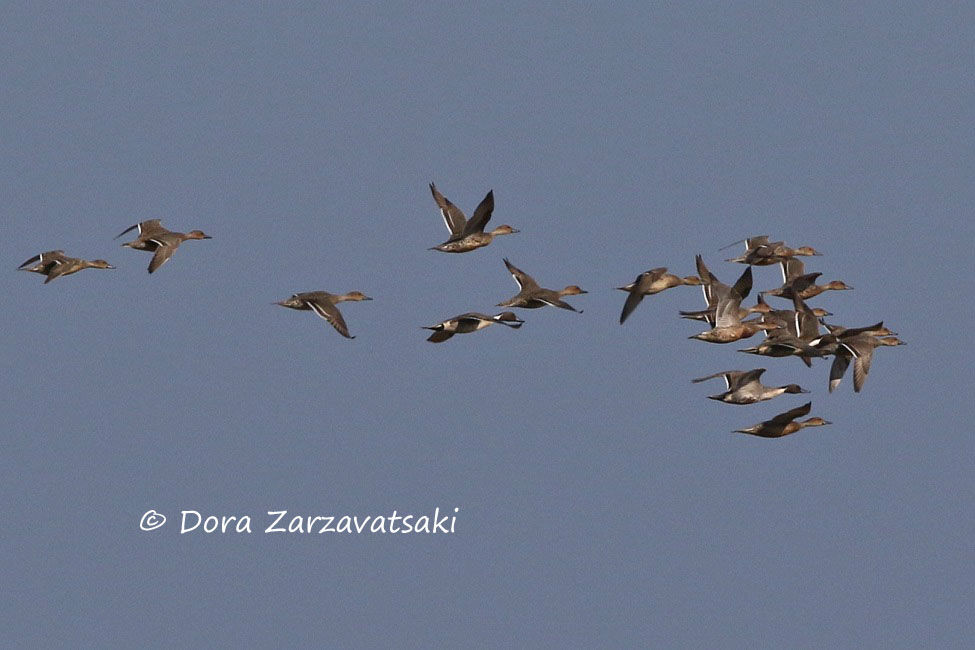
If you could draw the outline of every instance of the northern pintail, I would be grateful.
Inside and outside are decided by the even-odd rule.
[[[740,303],[750,292],[752,284],[751,266],[747,267],[733,287],[729,287],[718,281],[708,270],[704,264],[702,258],[698,255],[697,260],[699,275],[703,283],[704,294],[709,306],[715,308],[715,316],[713,326],[711,330],[694,335],[688,338],[714,343],[728,343],[753,336],[757,331],[778,328],[777,324],[760,322],[759,320],[743,321],[740,316]]]
[[[795,408],[748,428],[734,431],[766,438],[776,438],[788,435],[806,427],[828,425],[832,423],[820,417],[813,417],[803,421],[797,421],[796,418],[806,415],[811,411],[811,402],[807,402],[805,405]]]
[[[905,345],[904,341],[892,336],[884,337],[875,337],[868,334],[858,334],[854,336],[841,338],[836,349],[833,363],[830,370],[829,383],[829,392],[833,392],[840,383],[851,360],[854,360],[854,392],[860,392],[867,378],[870,368],[873,352],[876,347]]]
[[[140,222],[128,228],[115,237],[116,239],[137,228],[139,236],[134,240],[122,245],[139,250],[154,252],[154,255],[148,267],[148,272],[151,274],[169,260],[181,243],[188,240],[207,239],[212,238],[199,230],[193,230],[187,233],[174,232],[162,227],[159,219],[153,219]]]
[[[524,321],[518,318],[513,312],[506,311],[493,316],[475,312],[471,312],[459,315],[433,326],[422,328],[432,330],[433,332],[426,340],[435,343],[446,341],[455,334],[468,333],[478,331],[496,323],[502,324],[514,329],[520,328]]]
[[[691,276],[681,277],[668,273],[666,267],[659,267],[639,274],[633,282],[617,289],[629,293],[622,310],[620,318],[621,325],[641,302],[644,296],[653,295],[669,288],[684,285],[702,285],[701,279],[697,276]]]
[[[799,356],[807,366],[811,366],[811,358],[823,356],[823,354],[809,343],[802,340],[783,328],[767,332],[768,336],[756,346],[742,349],[738,351],[762,356],[775,357]]]
[[[692,380],[692,383],[697,383],[721,376],[725,379],[727,391],[721,394],[707,396],[711,399],[731,404],[744,405],[772,399],[785,393],[794,394],[810,392],[795,384],[789,384],[777,387],[771,387],[763,385],[760,380],[761,375],[765,372],[766,368],[759,368],[747,371],[734,370],[721,372]]]
[[[333,294],[322,291],[294,293],[290,298],[273,304],[298,310],[311,310],[329,323],[343,336],[351,339],[356,337],[349,334],[348,328],[336,304],[345,301],[360,301],[373,300],[359,291],[354,291],[344,294]]]
[[[769,236],[756,236],[722,247],[727,248],[733,245],[744,242],[746,247],[745,254],[739,257],[726,260],[727,261],[761,266],[774,264],[795,256],[817,256],[821,254],[811,247],[805,246],[792,249],[781,242],[769,242]]]
[[[461,210],[440,193],[432,181],[430,187],[434,199],[440,209],[445,224],[451,234],[448,240],[430,249],[444,252],[455,253],[467,252],[489,245],[495,236],[510,234],[520,232],[508,225],[502,225],[489,232],[484,232],[484,228],[490,219],[494,208],[493,190],[488,193],[475,210],[472,217],[469,221]]]
[[[829,290],[850,290],[854,288],[841,281],[832,281],[822,285],[816,285],[815,281],[823,274],[818,272],[805,274],[803,262],[794,258],[790,258],[780,262],[784,283],[781,287],[775,289],[763,291],[762,294],[777,296],[790,299],[794,296],[807,300]]]
[[[585,294],[586,292],[576,285],[570,285],[561,290],[557,291],[543,288],[530,276],[514,266],[505,257],[503,261],[520,289],[519,293],[512,298],[496,305],[503,307],[534,308],[540,308],[547,305],[582,313],[582,310],[578,310],[562,300],[564,296]]]
[[[69,275],[88,268],[111,269],[116,268],[103,259],[90,260],[65,256],[63,249],[45,252],[34,256],[19,266],[17,269],[46,275],[44,285],[59,277]]]
[[[870,325],[853,328],[833,325],[826,325],[828,332],[810,342],[822,355],[828,355],[835,354],[840,342],[860,335],[879,336],[892,336],[896,334],[884,326],[884,321]]]

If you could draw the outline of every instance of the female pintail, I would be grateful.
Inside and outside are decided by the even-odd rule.
[[[780,263],[784,281],[782,286],[775,289],[763,291],[763,295],[771,295],[789,299],[795,296],[807,300],[829,290],[851,290],[854,288],[841,281],[832,281],[823,285],[816,285],[815,282],[822,274],[818,272],[814,273],[804,273],[804,266],[801,260],[790,258]]]
[[[769,236],[757,236],[729,244],[722,248],[727,248],[733,245],[744,242],[746,247],[745,254],[739,257],[726,260],[727,261],[762,266],[775,264],[796,256],[817,256],[821,254],[809,246],[794,248],[787,247],[784,242],[769,242]]]
[[[484,228],[490,219],[494,208],[493,190],[488,193],[475,210],[469,222],[462,211],[439,192],[434,183],[430,183],[430,188],[435,201],[440,209],[444,222],[450,233],[448,240],[430,249],[444,252],[455,253],[467,252],[489,245],[495,236],[510,234],[520,232],[508,225],[502,225],[489,232],[484,232]]]
[[[343,336],[350,339],[355,337],[350,335],[346,324],[336,304],[345,301],[360,301],[373,300],[359,291],[354,291],[344,294],[333,294],[322,291],[294,293],[290,298],[273,304],[298,310],[311,310],[329,323]]]
[[[502,324],[514,329],[520,328],[524,321],[518,318],[513,312],[507,311],[491,316],[475,312],[471,312],[459,315],[444,321],[436,325],[422,328],[434,331],[426,340],[435,343],[446,341],[455,334],[468,333],[478,331],[496,323]]]
[[[813,417],[803,421],[797,421],[796,418],[806,415],[811,411],[811,401],[804,405],[790,410],[746,429],[735,430],[738,432],[768,438],[778,438],[795,432],[807,427],[828,425],[832,423],[820,417]]]
[[[582,313],[582,310],[578,310],[560,299],[565,296],[585,294],[586,292],[576,285],[570,285],[561,290],[557,291],[541,288],[533,278],[511,264],[508,260],[504,259],[504,263],[520,288],[519,293],[512,298],[496,305],[503,307],[534,308],[540,308],[547,305]]]
[[[208,239],[212,238],[199,230],[193,230],[187,233],[174,232],[162,227],[159,218],[143,221],[128,228],[115,237],[116,239],[137,228],[139,236],[134,240],[122,245],[139,250],[154,252],[154,255],[148,267],[148,272],[151,274],[169,260],[181,243],[188,240]]]
[[[766,368],[759,368],[748,371],[725,371],[692,380],[692,383],[697,383],[718,377],[723,377],[726,383],[726,392],[720,394],[707,396],[711,399],[731,404],[744,405],[772,399],[785,393],[794,394],[810,392],[793,383],[777,387],[764,386],[760,381],[761,375],[765,372]]]
[[[46,276],[44,285],[59,277],[73,274],[88,268],[105,269],[116,269],[103,259],[89,260],[65,256],[63,249],[45,252],[34,256],[19,266],[17,269],[41,274]]]
[[[870,369],[874,349],[881,346],[897,346],[906,344],[901,340],[893,336],[883,337],[875,337],[868,334],[858,334],[854,336],[841,338],[836,348],[834,360],[830,370],[829,383],[829,392],[833,392],[840,383],[851,360],[854,360],[854,392],[860,392],[865,382]]]
[[[681,277],[668,273],[666,267],[660,267],[642,273],[630,284],[616,288],[619,290],[628,292],[628,296],[624,304],[620,318],[621,325],[641,302],[644,296],[653,295],[669,288],[684,285],[702,285],[701,279],[697,276],[691,276]]]

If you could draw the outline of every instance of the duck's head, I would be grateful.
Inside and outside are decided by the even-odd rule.
[[[848,285],[842,281],[837,280],[827,283],[825,286],[826,289],[835,290],[851,290],[854,288]]]
[[[501,313],[493,318],[498,321],[513,322],[521,323],[525,322],[522,319],[518,318],[516,314],[510,311],[506,311]]]
[[[906,342],[899,339],[899,338],[892,336],[885,336],[887,337],[878,338],[877,341],[882,345],[889,346],[893,346],[906,345]]]
[[[588,292],[575,285],[567,285],[560,293],[564,296],[585,294]]]
[[[373,299],[358,291],[353,291],[348,293],[344,295],[345,300],[350,301],[362,301],[371,300]]]
[[[817,416],[808,419],[803,422],[803,426],[807,427],[829,425],[833,423]]]
[[[193,230],[185,234],[186,239],[210,239],[213,238],[207,235],[202,231],[200,230]]]
[[[109,264],[106,260],[101,259],[97,259],[90,262],[91,268],[106,269],[114,269],[117,268]]]
[[[784,385],[785,393],[792,394],[800,394],[809,393],[809,391],[802,388],[796,384],[789,384],[785,386]]]
[[[804,246],[794,249],[793,254],[803,256],[818,256],[822,255],[813,248],[809,246]]]
[[[291,294],[293,295],[284,300],[275,302],[273,304],[285,307],[293,308],[297,308],[301,306],[303,301],[295,294]]]
[[[494,236],[504,235],[516,233],[520,231],[513,228],[509,225],[505,224],[497,227],[490,233]]]

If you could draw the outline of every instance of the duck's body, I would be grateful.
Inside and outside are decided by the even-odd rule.
[[[531,309],[552,306],[580,313],[583,311],[578,310],[562,300],[564,296],[585,294],[586,292],[576,285],[570,285],[558,291],[542,288],[533,278],[513,265],[507,259],[503,259],[506,267],[520,288],[520,292],[512,298],[496,305],[503,307],[513,307]]]
[[[810,392],[793,383],[777,387],[764,386],[759,379],[766,369],[759,368],[748,371],[725,371],[692,380],[693,383],[697,383],[718,377],[723,377],[726,383],[727,391],[722,394],[707,396],[711,399],[737,405],[745,405],[772,399],[785,393],[793,394]]]
[[[767,332],[767,336],[762,342],[755,346],[739,350],[751,354],[773,357],[778,357],[799,356],[807,366],[811,366],[811,358],[824,355],[810,344],[802,340],[784,328]]]
[[[621,325],[641,302],[644,296],[653,295],[673,287],[684,285],[702,285],[701,279],[697,276],[691,276],[681,277],[668,273],[666,267],[660,267],[642,273],[630,284],[616,288],[629,293],[623,307],[620,318]]]
[[[854,392],[860,392],[868,376],[874,350],[881,346],[892,346],[905,345],[903,341],[893,336],[877,337],[867,333],[862,333],[851,336],[841,337],[834,352],[834,360],[830,370],[829,383],[829,392],[833,392],[840,383],[852,359],[854,363]]]
[[[185,233],[175,232],[162,227],[159,219],[143,221],[128,228],[115,237],[116,239],[134,229],[138,229],[138,236],[135,240],[123,244],[123,246],[155,253],[148,267],[148,272],[151,274],[169,260],[181,243],[188,240],[207,239],[212,238],[199,230],[195,230]]]
[[[461,253],[471,251],[488,245],[492,242],[494,237],[519,232],[508,225],[502,225],[489,232],[484,232],[484,228],[491,217],[494,207],[493,190],[489,192],[477,207],[469,222],[461,210],[440,193],[434,183],[430,183],[430,188],[435,201],[440,209],[445,224],[451,234],[448,240],[430,249],[451,253]]]
[[[349,334],[348,328],[341,313],[336,306],[339,302],[348,301],[358,301],[373,300],[359,291],[354,291],[344,294],[333,294],[323,291],[294,293],[290,298],[275,303],[275,304],[297,310],[311,310],[329,323],[343,336],[350,339],[356,338]]]
[[[434,330],[432,334],[426,340],[435,343],[446,341],[454,335],[478,331],[496,323],[502,324],[514,329],[520,328],[524,321],[518,318],[513,312],[507,311],[492,316],[476,312],[468,312],[444,321],[434,326],[424,327],[423,329]]]
[[[59,277],[73,274],[88,268],[107,269],[115,269],[107,261],[100,259],[88,260],[66,256],[63,250],[55,250],[38,254],[21,264],[17,269],[41,274],[46,276],[44,285]]]
[[[778,415],[771,419],[745,429],[735,430],[738,432],[768,438],[776,438],[785,436],[807,427],[827,425],[831,423],[820,417],[814,417],[804,421],[797,421],[796,418],[806,415],[811,411],[811,401],[804,405]]]

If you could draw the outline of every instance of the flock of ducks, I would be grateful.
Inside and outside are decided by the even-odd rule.
[[[745,243],[745,254],[725,261],[748,265],[733,285],[724,284],[709,270],[700,254],[696,258],[697,275],[676,276],[662,266],[639,274],[632,283],[616,288],[627,293],[619,320],[622,326],[645,298],[677,286],[701,286],[707,307],[702,310],[678,312],[682,318],[706,322],[711,328],[688,338],[721,345],[752,337],[760,331],[766,336],[760,344],[740,350],[749,354],[772,357],[797,356],[809,367],[813,358],[833,357],[828,384],[829,392],[834,392],[852,362],[854,392],[860,392],[868,375],[875,348],[905,344],[881,322],[866,327],[846,328],[824,322],[832,314],[823,308],[811,308],[804,302],[827,291],[853,289],[840,280],[817,285],[821,272],[806,273],[801,257],[821,255],[810,246],[790,248],[783,242],[771,242],[768,236],[757,236],[734,243]],[[520,232],[506,224],[485,233],[494,208],[494,193],[490,190],[469,219],[431,183],[430,190],[450,235],[446,241],[430,249],[450,253],[466,253],[491,244],[495,237]],[[809,393],[797,384],[769,387],[759,381],[766,368],[727,370],[691,380],[695,384],[720,377],[725,380],[726,392],[707,397],[727,404],[744,405],[770,400],[784,394]],[[169,260],[183,241],[212,238],[202,231],[174,232],[163,227],[159,219],[150,219],[126,228],[116,239],[137,228],[137,237],[122,246],[154,253],[147,270],[151,275]],[[575,284],[559,290],[547,289],[505,258],[503,263],[519,287],[519,293],[496,306],[529,310],[550,306],[582,314],[562,298],[588,293]],[[313,311],[345,338],[353,338],[337,306],[338,302],[373,300],[358,290],[343,294],[314,291],[294,294],[273,304],[297,310]],[[436,344],[459,334],[473,333],[496,323],[517,330],[525,322],[510,310],[492,315],[470,311],[424,328],[433,332],[426,340]],[[45,283],[89,268],[115,269],[103,259],[88,260],[66,256],[62,249],[36,254],[17,269],[46,275]],[[798,420],[811,412],[812,403],[808,403],[738,432],[768,438],[782,437],[804,428],[831,424],[820,417]],[[752,266],[780,265],[783,281],[781,287],[759,292],[755,306],[741,306],[752,290]],[[772,309],[763,296],[773,296],[792,301],[792,309]]]

